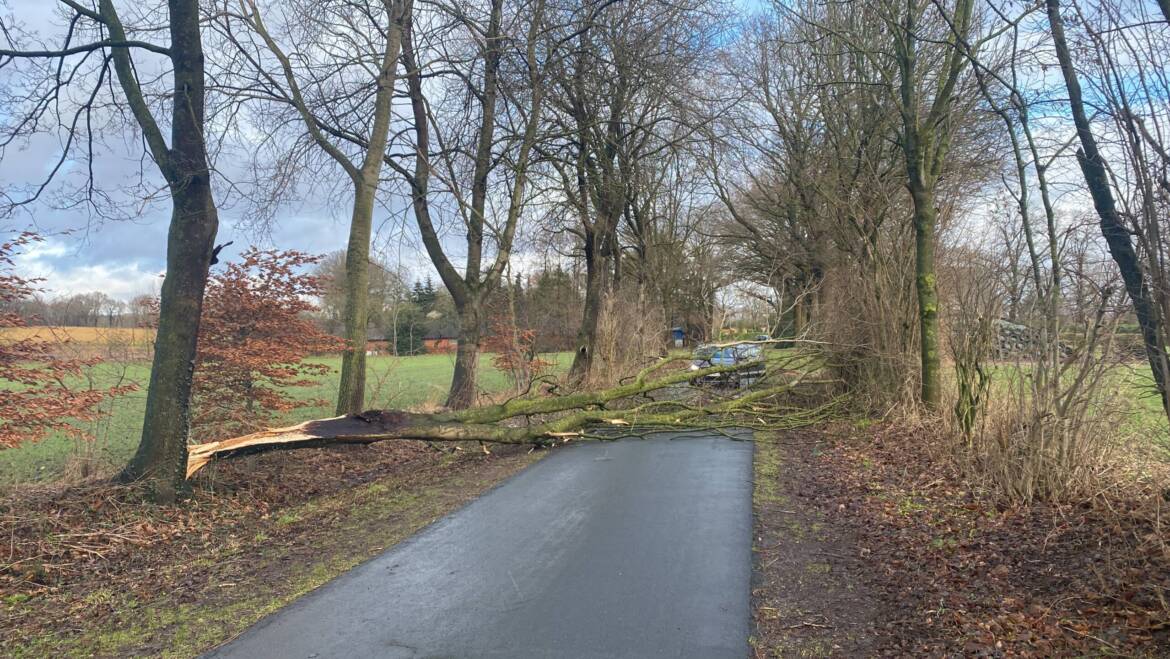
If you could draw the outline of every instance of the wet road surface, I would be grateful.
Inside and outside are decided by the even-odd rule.
[[[263,620],[230,643],[206,656],[242,658],[408,657],[431,658],[738,658],[748,656],[751,560],[752,443],[706,433],[669,433],[605,443],[585,442],[561,448],[462,509]]]

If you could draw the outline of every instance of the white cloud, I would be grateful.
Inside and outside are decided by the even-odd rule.
[[[90,264],[70,264],[68,257],[76,251],[60,240],[48,239],[42,242],[31,244],[17,258],[17,267],[22,275],[42,279],[38,287],[44,296],[53,297],[95,291],[102,292],[116,299],[127,300],[144,293],[156,294],[161,284],[160,271],[138,262],[114,262]]]

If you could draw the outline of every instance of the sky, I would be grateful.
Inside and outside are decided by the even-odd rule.
[[[144,204],[140,182],[157,191],[162,189],[162,181],[135,131],[119,126],[106,131],[92,165],[98,186],[113,198],[118,219],[101,218],[87,204],[68,204],[65,197],[84,188],[88,163],[74,148],[75,158],[67,161],[41,201],[0,219],[0,236],[31,229],[42,235],[44,242],[27,247],[16,263],[21,274],[42,279],[39,286],[44,298],[97,290],[122,300],[159,291],[164,265],[170,206],[165,193]],[[319,255],[345,248],[350,212],[340,171],[333,167],[333,182],[296,192],[300,199],[279,209],[275,221],[263,233],[252,230],[247,218],[248,207],[228,184],[246,178],[247,154],[220,156],[214,165],[221,174],[216,193],[220,224],[216,244],[232,242],[220,255],[228,260],[250,245],[294,249]],[[421,246],[404,198],[388,198],[389,208],[377,209],[373,224],[380,229],[372,248],[381,261],[404,272],[408,279],[438,278]],[[0,190],[8,192],[39,183],[52,169],[63,150],[62,136],[48,130],[25,143],[5,149],[0,160]],[[8,26],[14,22],[45,38],[48,48],[56,44],[64,30],[56,0],[0,0],[0,13]],[[521,235],[513,254],[512,271],[528,271],[554,253],[545,246],[531,249],[541,238]],[[136,51],[134,61],[140,77],[164,71],[161,57]],[[462,234],[456,230],[443,234],[454,264],[461,266]],[[121,0],[116,5],[129,25],[137,4]],[[764,0],[733,0],[744,12],[758,10]],[[13,72],[0,69],[0,89],[13,83]],[[73,99],[83,98],[87,88],[77,87]],[[0,121],[10,118],[0,104]]]
[[[87,169],[83,158],[67,161],[43,200],[0,219],[0,236],[23,230],[36,230],[45,240],[26,249],[16,262],[20,274],[44,279],[38,286],[45,297],[98,290],[121,300],[158,291],[165,264],[166,237],[171,205],[163,193],[152,203],[142,203],[139,172],[145,172],[148,185],[161,188],[161,179],[152,161],[143,159],[143,146],[129,130],[109,130],[93,163],[94,175],[101,188],[114,197],[120,219],[103,219],[84,204],[67,207],[63,196],[77,191]],[[232,242],[220,256],[229,259],[251,245],[299,250],[320,255],[346,247],[350,209],[342,195],[330,195],[330,183],[305,192],[302,199],[279,210],[276,221],[265,232],[252,231],[246,217],[247,205],[239,202],[224,179],[235,179],[245,165],[241,157],[228,155],[215,163],[222,174],[217,191],[220,225],[216,243]],[[413,219],[402,211],[401,198],[375,212],[374,225],[381,228],[373,248],[383,261],[403,268],[412,279],[435,275],[407,222]],[[37,183],[50,171],[64,150],[60,136],[47,131],[19,147],[6,149],[0,162],[0,188],[9,191]],[[48,38],[60,34],[52,0],[0,0],[0,11],[7,25],[12,18]],[[0,87],[12,83],[11,73],[0,69]],[[135,59],[140,72],[151,64]]]
[[[170,207],[165,193],[149,204],[141,201],[140,172],[145,172],[147,184],[161,189],[161,180],[152,162],[144,158],[143,146],[131,130],[113,129],[103,138],[93,165],[99,186],[114,197],[121,219],[102,219],[84,204],[64,204],[61,196],[77,190],[86,173],[84,159],[65,162],[57,185],[49,189],[45,200],[7,217],[0,216],[0,237],[19,230],[36,229],[46,240],[28,248],[16,263],[22,275],[44,279],[40,285],[44,297],[99,290],[120,300],[157,292],[162,280]],[[217,243],[233,242],[220,255],[228,260],[250,245],[291,249],[320,255],[345,248],[350,210],[339,170],[333,168],[333,179],[341,188],[327,182],[312,189],[298,190],[299,199],[280,208],[273,223],[262,234],[251,229],[247,217],[248,205],[227,185],[226,180],[239,181],[247,169],[247,154],[226,154],[214,163],[221,174],[217,191],[220,221]],[[405,208],[405,200],[399,195],[375,212],[374,225],[380,229],[372,247],[381,261],[404,271],[409,279],[438,278],[417,239],[412,216]],[[50,130],[24,144],[6,149],[0,159],[0,191],[36,183],[50,171],[62,151],[61,138]],[[7,26],[12,19],[48,37],[61,34],[55,0],[0,0],[0,12]],[[513,271],[528,271],[545,257],[539,236],[522,236],[513,259]],[[462,238],[457,231],[448,231],[443,238],[457,256]],[[758,10],[764,0],[734,0],[743,11]],[[147,71],[153,62],[140,54],[135,57],[140,73]],[[11,71],[0,69],[0,91],[11,81]],[[116,3],[127,14],[135,4],[123,0]],[[5,120],[4,106],[0,103],[0,121]]]

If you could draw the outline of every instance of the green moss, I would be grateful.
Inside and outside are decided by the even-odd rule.
[[[904,497],[899,499],[897,505],[897,512],[904,516],[908,516],[914,513],[919,512],[925,509],[925,506],[916,502],[910,497]]]
[[[2,601],[9,606],[16,606],[28,601],[32,597],[24,593],[15,593],[5,596]]]
[[[289,513],[285,513],[279,516],[276,520],[276,524],[279,526],[288,526],[300,521],[301,521],[301,516],[293,511]]]
[[[109,604],[114,601],[114,594],[111,590],[103,588],[90,593],[82,600],[89,606],[99,606]]]
[[[936,549],[945,549],[952,550],[958,547],[958,543],[956,539],[948,537],[936,537],[931,541],[931,546]]]
[[[877,422],[876,420],[868,417],[861,417],[853,420],[853,426],[859,430],[866,430],[875,425]]]

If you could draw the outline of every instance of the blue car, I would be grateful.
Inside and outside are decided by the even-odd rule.
[[[690,370],[695,371],[714,367],[747,364],[738,371],[707,374],[692,380],[692,384],[718,384],[734,386],[749,386],[764,375],[765,369],[762,346],[750,343],[742,343],[722,346],[702,345],[695,350]]]

